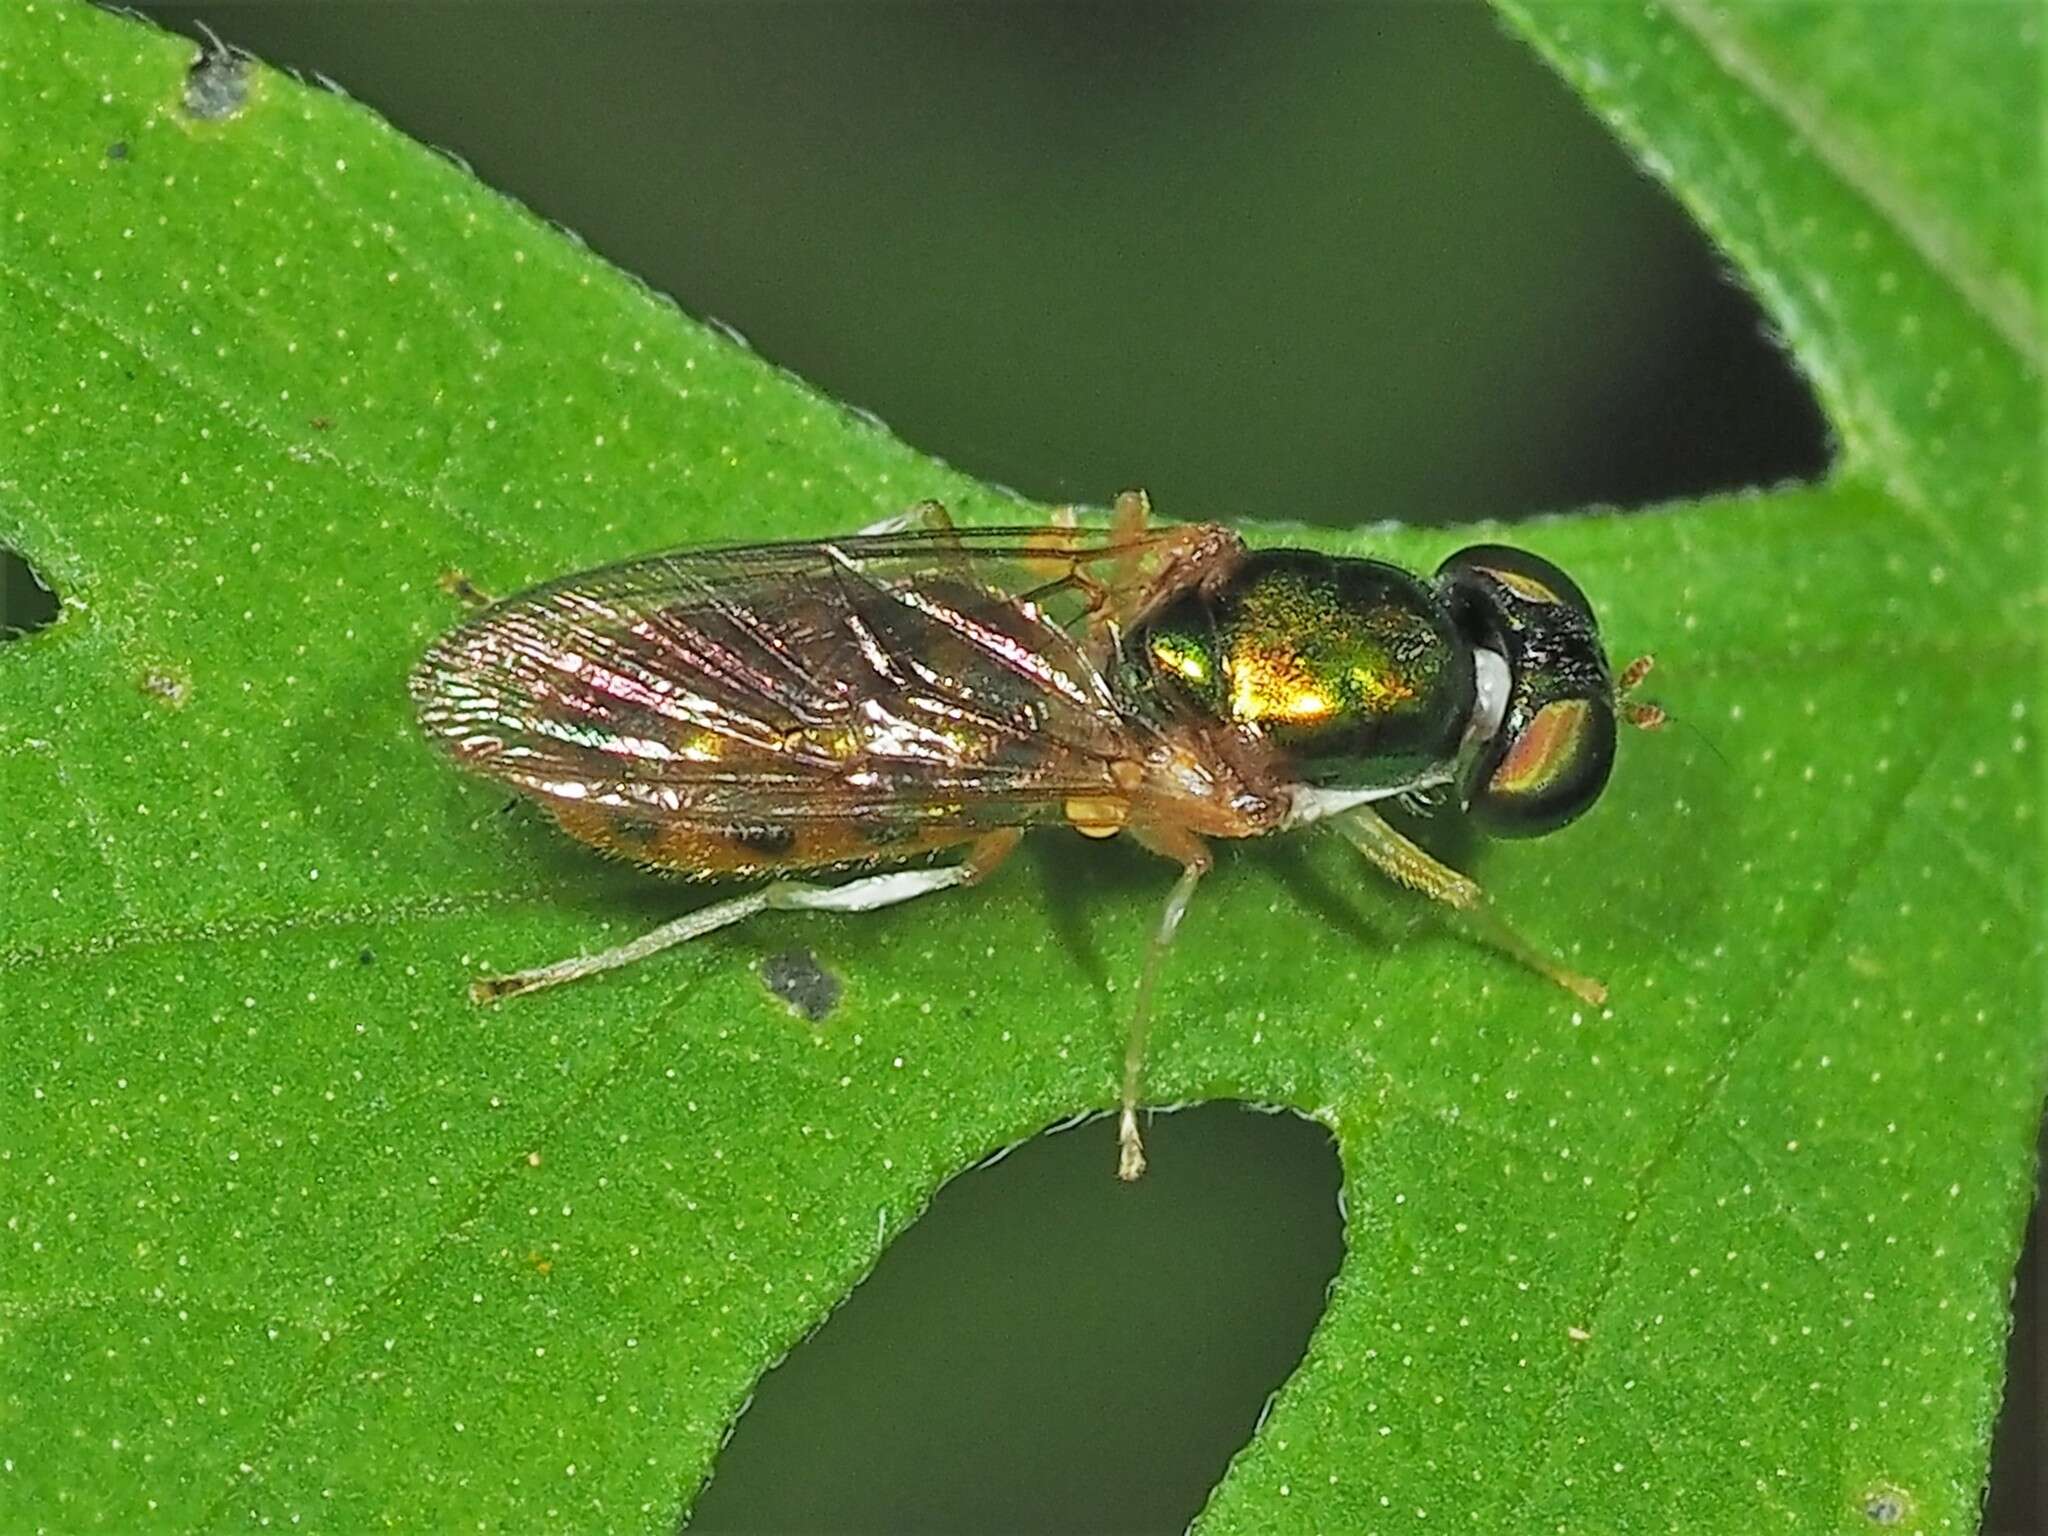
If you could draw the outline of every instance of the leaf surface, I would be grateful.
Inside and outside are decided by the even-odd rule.
[[[494,591],[671,542],[840,532],[928,494],[981,521],[1020,511],[819,398],[347,101],[256,68],[194,115],[184,43],[96,10],[35,0],[0,38],[0,148],[8,187],[0,531],[60,592],[59,623],[0,649],[0,794],[7,804],[0,1106],[0,1500],[45,1524],[669,1527],[755,1380],[845,1293],[948,1175],[1051,1120],[1113,1102],[1127,988],[1168,872],[1132,853],[1047,842],[982,890],[863,918],[775,918],[608,980],[480,1012],[462,994],[473,972],[549,959],[648,927],[694,896],[597,863],[438,762],[412,731],[403,677],[452,610],[435,577],[452,566]],[[1727,10],[1549,6],[1509,14],[1685,201],[1762,295],[1832,414],[1842,451],[1829,483],[1521,531],[1585,585],[1618,652],[1657,651],[1664,697],[1696,729],[1632,742],[1601,810],[1558,839],[1471,851],[1506,914],[1611,984],[1609,1008],[1585,1010],[1370,880],[1337,845],[1229,850],[1190,918],[1160,999],[1151,1096],[1287,1103],[1336,1129],[1347,1175],[1350,1250],[1308,1358],[1214,1498],[1204,1530],[1967,1530],[1974,1521],[2042,1087],[2039,290],[2038,46],[2017,7]],[[799,926],[845,991],[825,1020],[796,1020],[755,971]],[[1300,536],[1428,567],[1470,531]]]

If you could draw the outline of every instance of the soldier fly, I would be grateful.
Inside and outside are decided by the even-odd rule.
[[[959,528],[936,502],[847,538],[670,551],[549,582],[489,607],[433,644],[410,679],[421,727],[461,765],[538,800],[572,837],[656,871],[763,882],[608,950],[473,983],[473,996],[488,1002],[620,967],[768,910],[868,911],[988,878],[1030,828],[1061,825],[1092,839],[1123,835],[1180,866],[1143,960],[1123,1065],[1118,1174],[1134,1180],[1146,1166],[1137,1116],[1146,1030],[1158,971],[1220,838],[1251,838],[1327,821],[1387,877],[1465,912],[1491,942],[1587,1001],[1602,1002],[1605,989],[1521,940],[1488,908],[1476,883],[1437,861],[1379,814],[1389,800],[1450,799],[1483,831],[1509,837],[1553,832],[1591,807],[1610,778],[1619,719],[1652,728],[1663,712],[1626,698],[1650,666],[1643,657],[1614,678],[1584,593],[1551,563],[1522,550],[1483,544],[1453,553],[1428,581],[1393,564],[1295,549],[1252,549],[1222,525],[1152,526],[1142,492],[1119,496],[1111,527]],[[831,885],[787,878],[830,869],[853,874]]]

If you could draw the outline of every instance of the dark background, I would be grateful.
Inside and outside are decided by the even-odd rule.
[[[195,34],[197,21],[270,62],[325,76],[700,314],[736,325],[765,356],[881,417],[914,446],[1041,499],[1098,501],[1142,483],[1168,518],[1285,517],[1329,524],[1515,517],[1598,502],[1624,505],[1821,475],[1829,452],[1813,400],[1702,238],[1553,77],[1476,4],[1223,7],[328,3],[144,5],[158,21]],[[1338,1163],[1319,1127],[1224,1105],[1159,1119],[1149,1179],[1129,1190],[1104,1177],[1099,1135],[1044,1137],[953,1184],[826,1327],[764,1382],[698,1507],[694,1532],[1180,1530],[1303,1350],[1342,1250]],[[2046,1527],[2040,1211],[2036,1210],[1986,1530],[2021,1534]],[[0,596],[0,630],[34,620],[37,597],[14,561]]]

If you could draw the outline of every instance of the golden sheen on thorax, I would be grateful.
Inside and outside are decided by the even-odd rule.
[[[1417,760],[1446,760],[1454,754],[1475,699],[1471,649],[1460,643],[1441,601],[1409,571],[1371,560],[1337,561],[1305,552],[1273,551],[1249,555],[1230,584],[1215,592],[1192,590],[1166,607],[1147,629],[1146,648],[1165,684],[1242,731],[1288,752],[1314,780],[1366,771],[1374,781],[1406,773]]]

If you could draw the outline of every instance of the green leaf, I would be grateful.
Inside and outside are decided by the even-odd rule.
[[[9,806],[0,939],[0,1505],[33,1525],[670,1526],[758,1373],[812,1327],[953,1171],[1054,1119],[1112,1102],[1126,999],[1166,870],[1134,855],[1049,841],[983,890],[858,919],[778,917],[607,980],[481,1012],[462,995],[472,973],[574,953],[669,915],[676,894],[596,862],[442,766],[412,732],[402,680],[452,610],[435,577],[452,565],[493,591],[671,541],[837,532],[929,494],[980,520],[1020,513],[732,346],[351,103],[257,68],[186,103],[188,47],[123,17],[37,0],[0,37],[0,158],[7,188],[0,532],[60,593],[59,623],[0,649],[0,794]],[[1204,1530],[1947,1530],[1973,1525],[2043,1079],[2041,879],[2040,236],[2038,47],[2020,8],[1820,5],[1725,11],[1688,5],[1519,9],[1513,19],[1687,203],[1759,292],[1824,398],[1842,443],[1829,483],[1525,532],[1587,587],[1618,650],[1655,649],[1665,698],[1697,729],[1630,743],[1607,802],[1566,835],[1476,855],[1507,915],[1612,985],[1608,1009],[1584,1010],[1365,876],[1339,846],[1229,850],[1190,918],[1162,994],[1150,1092],[1159,1102],[1227,1095],[1298,1106],[1337,1131],[1348,1181],[1349,1253],[1309,1357],[1215,1497]],[[796,1020],[755,971],[798,930],[845,986],[827,1019]],[[1311,537],[1427,565],[1468,532]]]

